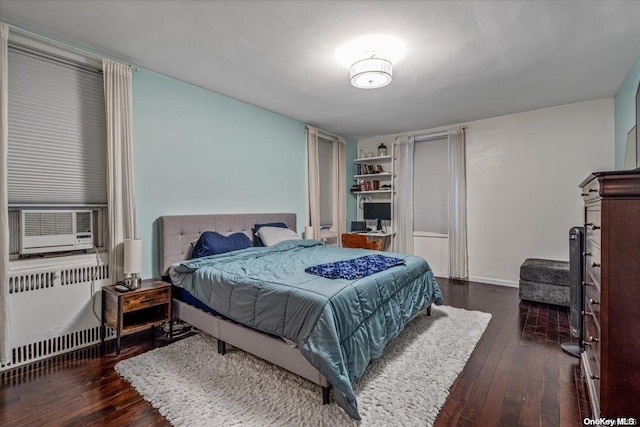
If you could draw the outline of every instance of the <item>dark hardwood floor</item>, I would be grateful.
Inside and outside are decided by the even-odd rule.
[[[492,313],[492,319],[466,366],[452,388],[449,396],[436,421],[436,426],[579,426],[590,410],[585,387],[581,379],[578,359],[565,354],[559,348],[560,342],[571,341],[568,324],[568,311],[559,307],[519,301],[517,289],[438,278],[447,305]],[[148,332],[124,338],[120,356],[115,356],[113,343],[108,344],[107,354],[101,357],[99,347],[92,347],[1,373],[0,405],[0,426],[72,425],[168,425],[167,421],[114,371],[113,366],[119,361],[168,343],[164,339],[150,340]]]

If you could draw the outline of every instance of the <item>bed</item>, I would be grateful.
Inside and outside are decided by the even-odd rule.
[[[335,280],[304,272],[315,265],[371,256],[373,251],[328,247],[315,240],[290,240],[265,248],[253,248],[189,261],[191,248],[200,234],[206,231],[216,231],[223,234],[242,232],[252,239],[254,223],[284,222],[288,228],[295,230],[295,214],[242,214],[167,216],[160,218],[161,263],[163,275],[170,273],[173,282],[199,301],[214,310],[217,316],[186,302],[174,299],[174,316],[210,334],[219,340],[219,351],[224,352],[226,342],[295,373],[320,385],[325,403],[329,401],[329,389],[333,386],[335,402],[354,418],[359,418],[356,399],[351,386],[352,381],[363,373],[369,361],[380,356],[387,342],[394,338],[417,313],[435,303],[442,304],[440,291],[427,262],[420,258],[402,254],[387,254],[402,264],[356,280],[339,279]],[[295,343],[294,348],[282,339]]]

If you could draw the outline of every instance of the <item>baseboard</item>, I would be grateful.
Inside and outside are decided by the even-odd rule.
[[[501,286],[519,288],[519,282],[500,279],[497,279],[471,276],[467,278],[470,281],[483,283]]]

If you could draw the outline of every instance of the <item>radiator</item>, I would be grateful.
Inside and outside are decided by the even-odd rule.
[[[96,254],[87,254],[56,258],[12,261],[9,273],[9,293],[10,343],[12,350],[12,358],[10,362],[0,366],[2,371],[96,344],[100,342],[100,321],[97,316],[101,316],[101,288],[109,284],[108,276],[107,255],[102,252],[99,263]],[[108,329],[109,338],[115,335]]]

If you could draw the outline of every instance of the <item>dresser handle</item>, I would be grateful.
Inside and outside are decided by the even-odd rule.
[[[594,374],[591,374],[591,379],[597,380],[601,379],[599,377]]]
[[[599,340],[599,339],[592,336],[589,336],[589,342],[598,342]]]
[[[587,191],[592,192],[598,192],[598,189],[590,189]]]
[[[594,230],[597,230],[601,228],[601,227],[596,225],[593,223],[587,223],[586,222],[585,227],[591,227],[593,231]]]
[[[590,195],[587,193],[581,193],[582,198],[583,197],[586,197]]]
[[[590,252],[583,252],[583,255],[588,257],[592,256],[592,253]]]
[[[592,261],[591,266],[594,268],[598,267],[598,268],[602,265],[599,263],[593,262]]]
[[[594,286],[594,283],[591,283],[584,281],[582,283],[583,286]]]
[[[591,298],[590,297],[589,302],[592,305],[598,305],[599,303],[599,302]]]

